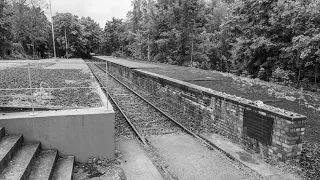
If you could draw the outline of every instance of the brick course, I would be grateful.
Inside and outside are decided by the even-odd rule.
[[[114,74],[130,81],[138,88],[151,94],[159,99],[159,101],[165,101],[170,108],[186,113],[189,117],[197,120],[197,126],[205,132],[212,132],[221,134],[254,150],[261,153],[263,155],[273,159],[282,161],[295,160],[299,159],[302,149],[302,142],[304,135],[306,121],[306,117],[301,115],[286,111],[266,105],[259,107],[252,101],[226,94],[177,80],[171,78],[137,69],[132,69],[114,63],[108,62],[108,70]],[[247,135],[247,129],[243,127],[243,118],[245,110],[255,112],[265,117],[273,118],[274,122],[272,128],[272,141],[271,145],[267,145]]]

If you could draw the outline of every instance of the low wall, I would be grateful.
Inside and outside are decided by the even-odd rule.
[[[221,134],[231,139],[259,152],[263,155],[273,159],[283,161],[299,159],[302,149],[302,142],[304,135],[306,120],[305,116],[297,114],[255,102],[202,87],[160,75],[137,69],[132,69],[114,62],[108,62],[108,70],[114,74],[122,77],[133,83],[137,87],[157,97],[159,101],[165,101],[170,109],[180,111],[186,114],[191,118],[197,121],[197,125],[203,129],[203,133],[209,132]],[[94,58],[97,60],[103,60],[98,57]]]
[[[84,162],[89,158],[93,156],[98,156],[113,159],[114,157],[114,126],[115,114],[113,110],[106,111],[104,108],[97,108],[95,109],[88,109],[68,110],[56,111],[40,112],[37,116],[32,116],[28,113],[21,113],[0,115],[0,126],[5,127],[6,134],[22,134],[25,142],[33,141],[37,141],[41,142],[41,147],[44,149],[56,149],[59,151],[59,155],[74,155],[77,161]]]

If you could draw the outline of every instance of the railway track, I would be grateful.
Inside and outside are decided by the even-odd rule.
[[[110,74],[106,75],[105,68],[100,67],[99,65],[90,63],[88,65],[96,78],[101,85],[106,87],[105,92],[113,102],[117,108],[124,117],[134,132],[144,145],[148,145],[146,138],[147,137],[164,134],[178,134],[185,133],[184,129],[176,125],[176,123],[166,116],[153,106],[144,99],[144,98],[137,94],[130,88],[123,84],[113,76]]]
[[[123,116],[136,136],[147,149],[151,147],[148,141],[148,137],[166,134],[188,134],[199,141],[210,150],[217,150],[234,162],[238,162],[236,159],[216,146],[205,138],[189,129],[179,122],[173,117],[157,107],[147,99],[143,97],[138,93],[111,74],[106,72],[105,63],[100,63],[89,63],[87,64],[98,81],[103,88],[104,91],[112,102]],[[165,166],[157,164],[156,166],[160,173],[165,179],[172,180],[177,178],[172,176]]]
[[[219,148],[201,136],[187,128],[179,122],[174,118],[143,97],[132,89],[123,83],[110,73],[106,73],[106,67],[105,63],[89,63],[87,64],[98,81],[102,87],[108,87],[103,90],[113,102],[127,121],[131,128],[144,145],[148,145],[146,138],[153,135],[170,134],[174,133],[179,134],[185,133],[190,135],[197,139],[210,149],[213,150],[220,150]],[[224,154],[234,161],[235,159],[228,154]]]

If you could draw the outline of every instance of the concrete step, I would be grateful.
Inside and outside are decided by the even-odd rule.
[[[65,156],[59,159],[58,160],[54,172],[52,180],[71,180],[72,178],[73,172],[74,160],[75,160],[74,156]]]
[[[21,135],[6,135],[8,136],[4,136],[0,141],[0,174],[1,174],[8,164],[14,155],[18,150],[20,148],[23,141],[23,139]]]
[[[31,171],[31,169],[34,163],[36,158],[40,151],[40,144],[39,142],[35,142],[33,143],[27,143],[22,146],[17,152],[12,159],[8,165],[4,170],[0,176],[0,179],[11,180],[26,180],[29,175]]]
[[[57,150],[42,150],[36,160],[29,177],[28,176],[28,180],[48,180],[52,179],[54,169],[56,161],[57,161]]]
[[[2,139],[5,135],[5,128],[4,127],[0,127],[0,139]]]

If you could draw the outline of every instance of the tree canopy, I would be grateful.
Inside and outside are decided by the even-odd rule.
[[[276,75],[279,68],[287,74],[291,81],[298,81],[304,79],[308,81],[318,82],[320,74],[320,34],[320,0],[209,0],[132,0],[132,9],[128,14],[126,20],[116,19],[107,22],[103,35],[104,53],[130,57],[135,59],[156,61],[180,65],[193,66],[201,68],[232,72],[242,73],[259,78],[264,74],[264,80],[271,80],[272,75]]]

